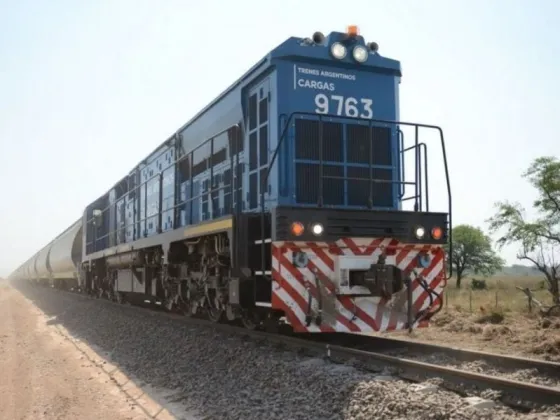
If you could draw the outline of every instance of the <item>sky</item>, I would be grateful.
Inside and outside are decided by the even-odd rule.
[[[107,190],[129,170],[273,48],[291,36],[309,37],[315,32],[344,31],[349,24],[356,24],[367,41],[377,41],[382,55],[402,61],[403,73],[400,89],[401,120],[441,125],[445,133],[452,189],[454,224],[467,223],[486,228],[485,220],[494,214],[493,202],[508,199],[530,206],[535,193],[520,175],[536,156],[558,154],[559,140],[555,129],[560,107],[560,3],[554,0],[462,0],[386,1],[370,0],[306,2],[296,1],[268,2],[251,0],[190,2],[178,0],[98,0],[89,3],[66,0],[0,0],[0,239],[0,276],[5,276],[80,217],[85,206]],[[436,210],[445,210],[446,194],[439,160],[430,156],[430,196]],[[507,248],[502,254],[510,264],[515,262],[516,247]]]

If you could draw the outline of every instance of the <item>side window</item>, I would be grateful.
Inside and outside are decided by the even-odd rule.
[[[269,162],[269,81],[266,80],[250,92],[248,100],[248,144],[249,148],[248,165],[249,172],[248,179],[248,186],[249,190],[247,195],[248,205],[250,209],[258,208],[260,201],[258,198],[263,187],[266,193],[268,189],[268,185],[263,185],[266,168]]]
[[[254,130],[257,126],[257,93],[253,94],[249,97],[249,130]]]

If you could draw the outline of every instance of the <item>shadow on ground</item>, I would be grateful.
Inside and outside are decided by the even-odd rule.
[[[182,419],[194,420],[212,415],[198,408],[205,406],[205,401],[198,400],[188,395],[189,405],[197,406],[197,410],[191,412],[175,404],[188,398],[180,387],[180,381],[177,381],[172,391],[163,384],[149,367],[150,362],[141,355],[152,353],[154,349],[143,349],[139,344],[151,345],[149,328],[141,332],[142,317],[154,318],[158,314],[135,307],[129,306],[117,307],[110,302],[30,284],[12,282],[11,286],[27,298],[47,316],[47,325],[56,327],[60,324],[72,337],[74,346],[92,363],[105,370],[115,384],[132,399],[147,414],[156,419],[162,418],[160,413],[165,407]],[[143,402],[145,394],[163,407],[156,413]],[[115,367],[107,370],[105,360]],[[97,354],[85,350],[87,346]],[[131,326],[131,330],[126,329],[127,325]],[[165,371],[160,374],[166,376]],[[120,315],[115,316],[118,310]]]

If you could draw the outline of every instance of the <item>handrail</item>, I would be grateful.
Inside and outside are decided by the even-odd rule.
[[[216,133],[188,152],[183,154],[179,159],[175,153],[173,162],[163,168],[156,174],[150,177],[146,181],[141,182],[121,196],[113,203],[111,203],[101,210],[101,216],[93,216],[85,221],[85,228],[87,233],[87,227],[99,217],[103,217],[104,213],[108,211],[116,208],[116,202],[120,201],[123,196],[134,193],[137,194],[142,187],[147,191],[148,184],[156,179],[158,180],[160,195],[158,206],[158,210],[155,214],[141,218],[134,218],[134,221],[123,226],[118,226],[113,230],[111,225],[103,236],[94,237],[92,241],[86,242],[86,246],[94,243],[94,250],[88,253],[96,252],[95,244],[101,240],[120,232],[125,231],[128,227],[137,225],[148,220],[161,217],[163,212],[175,210],[185,204],[191,204],[189,214],[191,223],[193,214],[192,207],[193,201],[220,191],[229,188],[231,193],[230,212],[233,213],[234,197],[235,191],[234,160],[239,167],[239,154],[241,137],[239,134],[240,124],[233,124],[227,128]],[[230,162],[231,178],[230,185],[225,185],[220,187],[214,188],[212,182],[213,177],[210,178],[210,187],[207,192],[201,193],[194,197],[192,195],[193,184],[192,181],[193,158],[195,152],[210,143],[212,150],[210,156],[205,156],[203,161],[210,161],[205,170],[211,169],[211,175],[213,175],[213,166],[211,161],[213,157],[213,143],[214,139],[233,130],[234,130],[232,143],[235,143],[235,155],[230,152],[230,157],[223,162]],[[178,169],[177,164],[190,157],[189,164],[189,170],[191,185],[191,193],[187,200],[181,201],[163,210],[163,201],[176,197],[171,195],[164,198],[161,197],[162,191],[163,173],[169,169],[174,168],[176,177]],[[211,198],[210,203],[211,211],[214,212],[213,200]],[[141,173],[141,169],[138,166],[133,173]],[[237,210],[241,210],[237,199]],[[178,216],[174,216],[174,226]],[[144,200],[147,205],[147,192]],[[144,236],[139,234],[136,240]],[[110,192],[108,191],[105,196]]]
[[[286,138],[292,120],[299,116],[304,116],[313,117],[319,120],[322,128],[322,123],[325,118],[333,118],[365,123],[371,128],[373,123],[380,124],[386,124],[394,126],[400,130],[400,126],[405,126],[414,127],[415,135],[415,140],[414,144],[415,152],[415,163],[416,167],[415,176],[415,211],[419,211],[419,205],[421,201],[418,182],[420,157],[420,144],[418,140],[419,128],[423,128],[436,130],[439,134],[442,151],[445,174],[448,199],[448,209],[449,225],[448,229],[449,251],[450,256],[453,250],[452,233],[452,199],[448,165],[443,130],[438,126],[427,124],[378,119],[350,118],[342,118],[338,115],[324,114],[319,114],[311,112],[293,112],[288,117],[285,124],[280,133],[277,144],[264,176],[261,180],[260,202],[261,212],[261,261],[263,274],[266,266],[265,243],[265,190],[262,186],[267,185],[270,174],[277,157],[278,153]],[[322,147],[323,142],[322,133],[322,129],[320,127],[319,137],[320,171],[322,170]],[[320,172],[319,197],[319,205],[322,206],[322,200],[323,176]],[[446,279],[450,279],[453,273],[453,266],[449,257],[449,274]],[[427,163],[427,148],[424,144],[425,160]],[[279,120],[286,116],[280,114]],[[427,184],[427,169],[425,169],[426,179]],[[400,183],[404,184],[404,178]]]

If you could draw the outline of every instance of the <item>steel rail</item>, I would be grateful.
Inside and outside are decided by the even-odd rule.
[[[404,351],[407,355],[416,354],[420,355],[435,354],[442,354],[459,362],[464,362],[483,361],[498,368],[520,370],[529,369],[533,369],[546,376],[560,380],[560,363],[518,356],[515,356],[461,348],[420,342],[390,337],[385,337],[362,334],[356,334],[340,333],[336,341],[351,343],[353,347],[372,351],[383,352]]]
[[[423,362],[401,357],[393,356],[381,353],[338,346],[338,345],[325,344],[331,358],[333,352],[363,360],[379,362],[401,369],[398,375],[404,379],[419,381],[430,378],[440,378],[449,384],[456,385],[469,385],[482,390],[491,389],[503,393],[500,398],[506,405],[525,408],[531,408],[535,405],[560,405],[560,388],[557,388],[522,382],[497,376],[483,374],[459,369],[452,367]],[[455,387],[446,387],[456,391]]]

